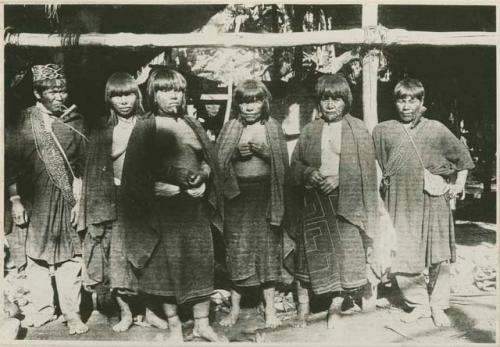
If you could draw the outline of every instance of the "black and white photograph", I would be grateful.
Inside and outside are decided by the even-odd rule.
[[[3,28],[2,150],[3,218],[0,345],[121,345],[241,344],[408,345],[498,344],[497,146],[498,20],[498,1],[393,1],[385,0],[249,2],[168,1],[149,3],[118,1],[69,2],[0,0]]]

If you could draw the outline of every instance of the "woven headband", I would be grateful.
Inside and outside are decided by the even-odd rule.
[[[55,64],[48,64],[46,65],[35,65],[32,67],[33,77],[33,82],[56,79],[66,79],[63,70],[63,66]]]

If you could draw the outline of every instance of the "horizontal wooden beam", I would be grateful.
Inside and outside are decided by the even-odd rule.
[[[438,32],[416,31],[411,31],[400,29],[388,29],[387,34],[386,43],[394,45],[427,45],[450,46],[463,46],[467,45],[490,46],[496,46],[499,42],[499,35],[495,32]]]
[[[82,46],[121,47],[245,47],[264,48],[330,44],[334,43],[345,44],[374,44],[397,45],[419,45],[460,46],[467,45],[496,46],[499,38],[496,32],[438,32],[410,31],[399,29],[366,30],[362,29],[282,33],[231,33],[215,34],[197,33],[175,34],[148,34],[120,33],[108,34],[92,33],[69,37],[52,34],[29,33],[7,34],[5,38],[5,45],[41,47],[58,47],[65,46],[70,42]]]

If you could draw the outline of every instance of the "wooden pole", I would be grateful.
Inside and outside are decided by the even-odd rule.
[[[273,64],[271,78],[271,83],[277,83],[280,79],[280,58],[282,50],[279,48],[274,48],[273,51]],[[278,14],[278,6],[274,4],[273,6],[272,4],[272,29],[274,33],[278,33],[279,31]]]
[[[366,41],[364,29],[356,28],[355,29],[307,32],[267,33],[229,33],[217,34],[197,33],[175,34],[150,34],[116,33],[110,34],[92,33],[79,35],[74,37],[77,45],[82,46],[123,47],[260,47],[264,48],[277,47],[286,47],[316,45],[323,45],[335,43],[344,44],[369,44],[373,43],[389,45],[428,45],[451,46],[479,45],[496,46],[499,38],[497,32],[432,32],[410,31],[398,29],[388,29],[382,39],[379,34],[377,42]],[[26,33],[13,34],[9,33],[5,38],[5,45],[41,47],[63,47],[67,41],[58,35],[50,34]],[[377,5],[367,4],[367,8]]]
[[[230,77],[228,81],[226,82],[227,84],[227,98],[226,109],[224,119],[224,124],[229,121],[232,109],[232,100],[233,88],[234,80],[233,76],[235,67],[235,61],[234,56],[231,61],[231,65],[232,65]],[[235,33],[239,33],[242,23],[242,17],[236,17],[235,22]]]
[[[304,6],[300,5],[290,5],[293,11],[291,20],[292,32],[302,32],[302,24],[305,12]],[[299,81],[302,80],[303,74],[303,50],[302,46],[295,46],[294,49],[293,68],[295,76]]]
[[[378,123],[377,102],[377,89],[378,75],[379,59],[378,55],[374,54],[373,55],[371,50],[363,59],[363,72],[362,76],[363,82],[363,118],[368,129],[371,133],[374,127]],[[371,26],[375,27],[378,23],[378,5],[376,4],[369,3],[363,5],[362,14],[362,26],[366,28]]]

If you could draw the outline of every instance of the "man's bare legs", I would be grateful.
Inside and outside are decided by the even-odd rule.
[[[53,298],[54,293],[51,282],[51,277],[48,264],[43,265],[36,261],[28,257],[25,273],[28,280],[27,282],[28,286],[32,310],[28,313],[22,323],[25,326],[30,326],[39,327],[57,318],[54,307]]]
[[[72,259],[64,262],[56,266],[55,276],[61,310],[65,317],[69,330],[69,334],[80,334],[88,332],[88,326],[82,322],[81,317],[79,312],[81,283],[80,273],[81,269],[81,256],[77,256]]]

